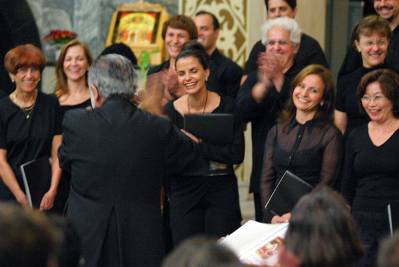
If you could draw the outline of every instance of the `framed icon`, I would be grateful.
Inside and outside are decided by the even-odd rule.
[[[113,15],[109,30],[106,46],[107,46],[113,43],[123,43],[129,46],[134,52],[139,59],[143,51],[149,52],[152,65],[159,64],[162,62],[166,54],[164,50],[164,45],[161,33],[163,23],[168,19],[168,14],[165,8],[158,4],[145,3],[141,2],[139,3],[119,4]]]

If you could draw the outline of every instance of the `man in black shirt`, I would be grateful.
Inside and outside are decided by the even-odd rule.
[[[374,0],[373,2],[374,8],[377,14],[388,21],[392,32],[389,50],[386,61],[387,65],[399,73],[399,0]],[[356,26],[352,34],[352,40],[338,74],[338,79],[344,75],[352,72],[356,70],[362,66],[362,61],[360,53],[359,54],[353,45],[354,39],[354,34],[356,30]]]
[[[310,64],[320,64],[329,67],[325,56],[319,44],[315,39],[310,36],[306,34],[302,33],[301,38],[299,50],[294,59],[295,63],[299,66],[300,69]],[[265,2],[268,18],[286,17],[295,18],[297,10],[297,5],[296,0],[265,0]],[[249,73],[258,70],[258,64],[257,64],[260,53],[265,52],[265,45],[259,40],[253,47],[251,51],[247,62],[245,67],[243,81]]]
[[[198,40],[204,47],[210,57],[210,74],[206,84],[208,89],[221,95],[228,96],[235,98],[240,87],[240,82],[242,75],[242,69],[233,61],[225,56],[217,49],[216,45],[219,34],[220,25],[218,20],[214,14],[206,11],[199,11],[193,19],[197,27],[198,35]]]
[[[267,52],[262,54],[259,61],[260,63],[257,71],[249,73],[239,92],[236,99],[237,111],[244,122],[250,122],[252,127],[252,168],[250,184],[250,192],[254,192],[255,215],[257,221],[262,221],[263,217],[263,211],[262,202],[260,196],[260,178],[262,170],[263,158],[265,151],[265,144],[266,138],[270,129],[276,122],[277,117],[289,97],[291,82],[301,69],[294,60],[296,54],[300,46],[301,34],[298,24],[294,19],[286,17],[283,17],[272,20],[267,20],[262,27],[264,34]]]

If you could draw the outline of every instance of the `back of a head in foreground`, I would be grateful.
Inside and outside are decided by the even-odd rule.
[[[201,236],[197,236],[184,241],[174,250],[168,256],[163,262],[162,267],[242,267],[244,266],[233,252],[229,249],[218,243],[215,239]]]
[[[130,99],[135,94],[137,87],[137,74],[131,62],[126,57],[115,54],[108,54],[99,57],[94,61],[89,70],[88,79],[89,88],[94,85],[105,99],[109,97],[109,96],[116,95],[122,96]]]
[[[387,238],[381,243],[378,254],[378,267],[399,267],[399,229],[398,231],[397,229],[392,238],[390,237]]]
[[[285,239],[285,248],[296,256],[299,260],[302,267],[350,267],[355,265],[360,258],[363,252],[359,238],[351,215],[342,196],[327,187],[319,187],[309,194],[303,197],[297,204],[293,210],[288,230]]]
[[[43,213],[22,208],[16,204],[0,203],[0,266],[25,267],[48,267],[56,265],[56,254],[59,238],[58,233],[48,221]]]

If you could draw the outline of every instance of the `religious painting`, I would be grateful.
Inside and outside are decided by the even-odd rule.
[[[164,50],[163,40],[161,35],[162,25],[168,19],[168,14],[165,8],[158,4],[154,4],[143,2],[137,3],[127,3],[118,5],[113,15],[109,30],[106,46],[107,46],[113,43],[123,43],[129,46],[134,52],[139,61],[143,52],[150,54],[150,61],[151,65],[159,64],[163,61],[166,54]]]
[[[120,42],[133,45],[145,45],[154,44],[156,40],[156,35],[158,30],[158,26],[160,14],[160,12],[140,12],[120,11],[117,15],[115,30],[112,42],[114,43],[118,43]]]

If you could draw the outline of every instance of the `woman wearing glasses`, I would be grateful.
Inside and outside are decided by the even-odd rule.
[[[378,248],[378,242],[389,230],[387,211],[387,204],[399,203],[399,160],[398,156],[399,150],[399,75],[389,69],[374,70],[363,77],[356,94],[362,109],[369,117],[370,122],[355,129],[348,135],[345,159],[345,168],[341,188],[344,196],[352,208],[352,213],[360,228],[361,237],[366,249],[366,253],[363,260],[363,266],[375,266],[376,253]]]
[[[5,56],[5,67],[16,87],[14,91],[8,97],[1,99],[0,106],[0,200],[7,201],[16,201],[26,207],[28,202],[23,186],[20,164],[40,158],[52,158],[52,174],[50,187],[41,200],[40,209],[45,210],[52,208],[56,195],[61,173],[58,162],[57,151],[61,141],[61,131],[59,113],[59,104],[56,97],[43,94],[38,89],[41,73],[45,65],[45,59],[41,50],[30,44],[24,44],[11,49]]]
[[[337,87],[337,94],[335,116],[335,123],[342,133],[348,136],[351,130],[361,125],[366,124],[368,120],[367,117],[362,114],[358,106],[355,94],[356,93],[356,89],[362,77],[369,72],[376,69],[380,69],[386,67],[384,63],[387,55],[391,34],[389,23],[384,19],[376,15],[373,15],[363,18],[360,22],[355,32],[355,41],[354,45],[361,56],[363,66],[355,71],[342,77],[338,82]]]

